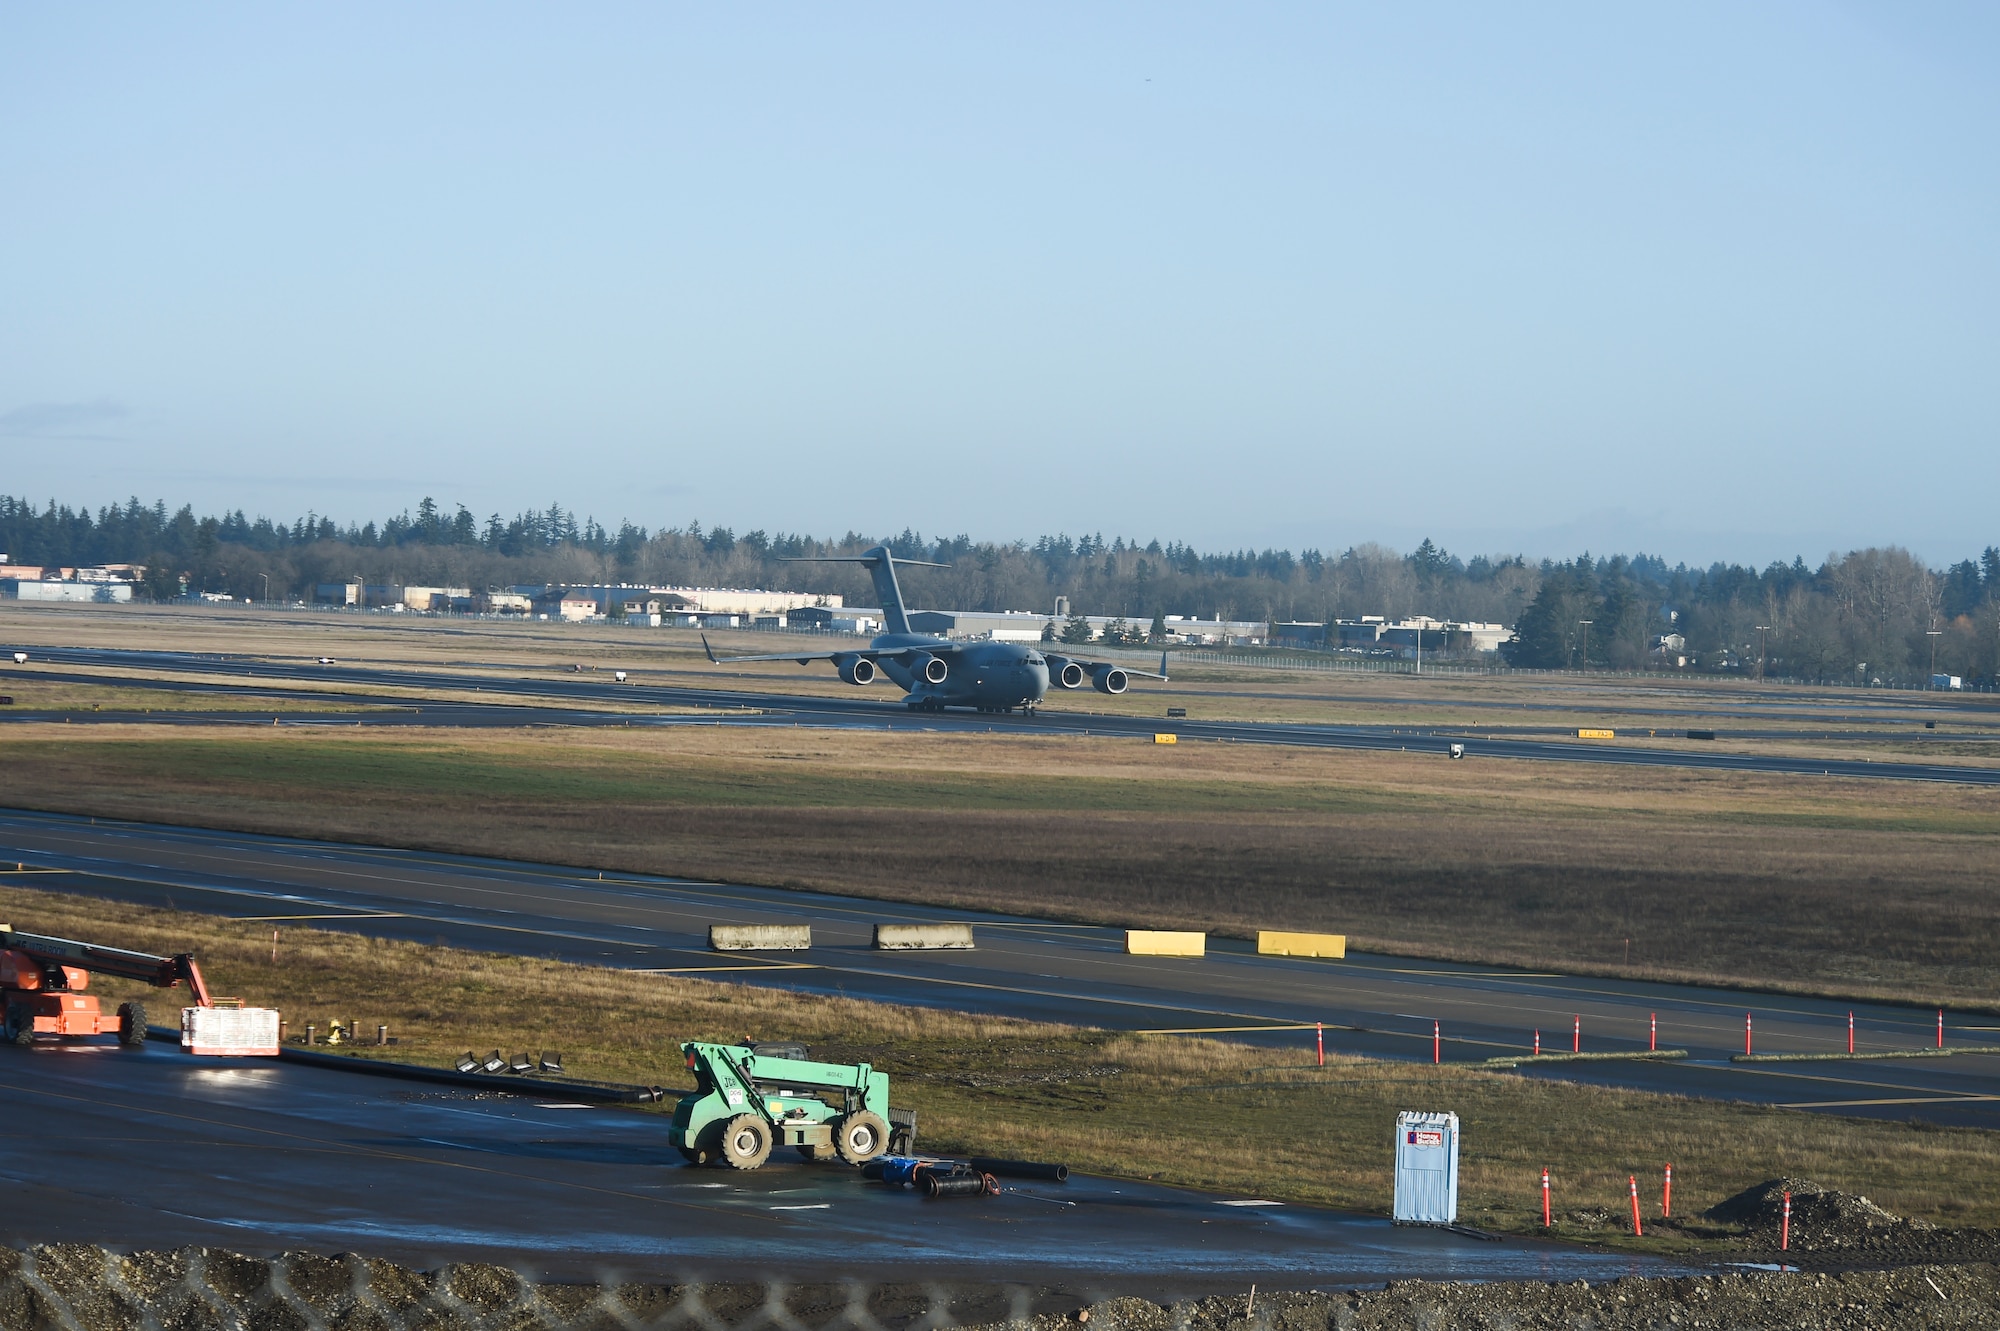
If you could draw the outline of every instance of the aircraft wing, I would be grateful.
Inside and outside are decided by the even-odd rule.
[[[1127,665],[1084,659],[1053,651],[1044,646],[1044,656],[1058,668],[1065,663],[1073,663],[1082,668],[1089,676],[1094,677],[1102,671],[1114,669],[1121,671],[1129,677],[1153,679],[1164,682],[1168,681],[1167,654],[1162,652],[1159,673],[1140,671]]]
[[[708,659],[714,664],[777,661],[795,661],[802,665],[817,661],[831,661],[838,657],[861,658],[875,660],[913,655],[948,655],[958,650],[956,644],[931,647],[874,648],[870,647],[817,652],[791,652],[723,657],[717,657],[703,634],[701,638]]]

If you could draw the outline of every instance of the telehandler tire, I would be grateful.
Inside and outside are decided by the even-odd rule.
[[[757,1168],[766,1162],[772,1149],[772,1135],[769,1127],[760,1116],[752,1114],[741,1114],[724,1123],[720,1144],[720,1157],[723,1162],[734,1169],[749,1170]]]
[[[715,1156],[713,1151],[702,1148],[692,1148],[678,1145],[677,1150],[684,1160],[691,1165],[705,1165],[713,1162]]]
[[[835,1150],[840,1159],[853,1166],[860,1166],[884,1153],[887,1148],[889,1133],[888,1124],[877,1114],[865,1110],[843,1117],[835,1128]]]
[[[814,1145],[799,1145],[794,1148],[805,1161],[816,1163],[827,1162],[836,1158],[836,1148],[831,1145],[822,1146]]]
[[[129,1002],[121,1005],[118,1011],[119,1020],[118,1043],[130,1047],[143,1046],[147,1037],[148,1014],[142,1003]]]

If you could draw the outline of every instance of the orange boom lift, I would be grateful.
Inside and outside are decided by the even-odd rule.
[[[0,1003],[4,1003],[4,1021],[0,1023],[0,1037],[17,1045],[31,1045],[39,1035],[58,1038],[115,1034],[121,1044],[138,1046],[146,1040],[147,1016],[143,1003],[122,1003],[114,1016],[102,1014],[97,998],[85,992],[93,972],[141,981],[165,989],[186,982],[197,1008],[215,1007],[192,954],[163,957],[22,932],[0,924]]]

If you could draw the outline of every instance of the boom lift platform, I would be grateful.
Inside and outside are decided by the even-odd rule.
[[[735,1045],[688,1042],[680,1045],[698,1088],[678,1101],[672,1127],[674,1144],[691,1164],[721,1163],[745,1171],[763,1165],[775,1146],[793,1146],[808,1161],[840,1160],[858,1167],[889,1150],[892,1133],[905,1141],[914,1135],[914,1116],[890,1111],[888,1076],[867,1064],[839,1065],[810,1061],[805,1045],[771,1042]]]
[[[95,996],[85,993],[93,972],[136,980],[164,989],[186,983],[196,1006],[183,1010],[182,1045],[197,1054],[274,1054],[278,1052],[277,1012],[266,1009],[221,1009],[208,990],[192,953],[165,957],[23,932],[0,924],[0,1039],[21,1046],[32,1045],[38,1036],[62,1038],[112,1034],[125,1046],[142,1045],[147,1035],[147,1013],[143,1003],[121,1003],[115,1015],[104,1015]]]

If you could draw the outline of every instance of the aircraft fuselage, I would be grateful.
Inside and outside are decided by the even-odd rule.
[[[945,707],[968,707],[984,711],[1031,709],[1042,702],[1050,685],[1049,663],[1040,651],[1031,645],[1005,642],[959,643],[927,635],[890,633],[877,636],[870,645],[873,652],[898,654],[880,656],[876,662],[883,674],[908,693],[907,703],[917,710],[935,710]],[[836,655],[835,662],[846,676],[851,666]],[[936,648],[936,655],[925,654],[925,648]]]

